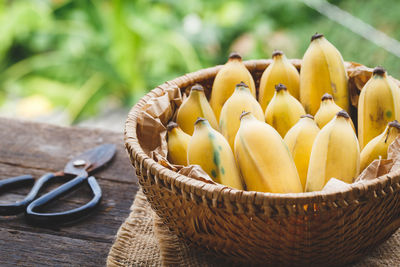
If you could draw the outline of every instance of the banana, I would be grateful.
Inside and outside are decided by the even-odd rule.
[[[373,160],[381,158],[386,159],[387,157],[387,153],[389,145],[396,139],[396,137],[400,135],[400,124],[396,119],[395,121],[389,122],[383,133],[374,138],[365,146],[361,152],[360,157],[360,170],[364,170]]]
[[[400,90],[391,79],[387,77],[386,71],[381,67],[376,67],[373,71],[373,75],[364,86],[361,91],[358,104],[358,135],[361,148],[364,148],[369,141],[383,132],[389,122],[393,120],[400,120]]]
[[[277,131],[269,125],[257,119],[249,112],[242,112],[240,127],[236,135],[234,148],[235,156],[241,171],[245,183],[248,190],[264,192],[281,193],[294,193],[303,192],[301,183],[292,157],[285,143]]]
[[[181,105],[178,110],[177,117],[177,122],[185,133],[192,135],[194,130],[194,124],[198,117],[203,117],[207,119],[213,128],[218,130],[218,123],[213,111],[209,104],[205,95],[204,90],[202,86],[196,83],[191,89],[189,96]]]
[[[286,86],[282,84],[275,85],[276,90],[274,95],[267,107],[265,113],[265,121],[269,124],[274,127],[283,138],[289,129],[294,125],[295,125],[300,118],[300,116],[306,114],[303,107],[299,101],[291,95],[287,90]]]
[[[195,124],[195,128],[194,133],[190,140],[188,147],[188,164],[199,164],[202,168],[215,182],[238,189],[243,189],[243,186],[239,170],[238,170],[233,153],[226,139],[219,132],[212,128],[208,121],[203,118],[198,118]]]
[[[251,93],[247,85],[242,82],[237,85],[234,92],[230,98],[226,101],[221,111],[219,125],[220,131],[225,137],[228,141],[233,151],[234,148],[234,143],[235,137],[240,125],[240,116],[243,111],[247,111],[251,112],[255,117],[261,121],[264,121],[264,114],[262,109],[260,105]]]
[[[336,104],[332,96],[332,95],[326,93],[326,94],[323,95],[321,99],[321,103],[317,113],[315,115],[315,120],[320,129],[322,129],[328,122],[332,120],[339,111],[344,110]],[[356,130],[352,120],[350,117],[350,121],[353,128],[354,132],[356,132]]]
[[[339,51],[321,34],[316,34],[311,37],[311,42],[303,57],[300,73],[300,99],[305,108],[306,112],[315,115],[318,109],[320,102],[320,100],[324,93],[328,93],[332,95],[338,105],[347,111],[349,111],[349,99],[347,85],[348,77],[344,66],[343,59]]]
[[[297,99],[299,99],[299,95],[300,77],[299,73],[292,63],[290,63],[282,51],[274,51],[272,55],[273,62],[267,67],[263,73],[260,81],[259,92],[259,102],[264,112],[274,93],[275,89],[275,85],[279,83],[285,84],[288,88],[289,93]]]
[[[305,191],[320,191],[329,180],[334,177],[347,183],[352,183],[359,173],[360,165],[360,149],[356,134],[351,126],[350,117],[346,111],[342,110],[320,131],[316,137],[312,148],[307,176]]]
[[[210,101],[210,104],[213,110],[218,121],[219,121],[220,113],[223,106],[226,100],[233,94],[236,84],[243,82],[249,86],[250,90],[254,97],[256,96],[255,84],[253,78],[250,73],[245,66],[240,55],[236,52],[231,53],[227,62],[218,72],[213,83]]]
[[[339,107],[335,102],[333,99],[332,95],[331,95],[327,93],[322,96],[320,106],[316,114],[315,115],[315,120],[318,126],[322,129],[328,122],[332,120],[339,111],[343,110],[343,108]]]
[[[191,136],[187,134],[181,130],[177,123],[170,121],[166,127],[168,133],[167,137],[168,151],[168,159],[171,163],[179,165],[187,165],[187,149]]]
[[[298,122],[288,131],[284,138],[284,140],[293,158],[304,190],[307,177],[307,174],[312,147],[315,139],[320,130],[317,125],[312,115],[307,114],[302,116]]]

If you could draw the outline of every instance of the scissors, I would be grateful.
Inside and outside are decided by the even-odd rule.
[[[63,171],[52,173],[48,173],[44,175],[36,181],[31,175],[26,175],[0,180],[0,192],[14,188],[33,184],[32,188],[25,198],[21,201],[9,204],[0,204],[0,216],[14,215],[25,212],[25,216],[28,222],[34,224],[48,226],[46,225],[64,224],[76,221],[92,212],[100,203],[102,196],[102,191],[94,176],[89,176],[109,162],[114,156],[116,149],[115,145],[111,144],[105,144],[86,151],[70,160],[66,165]],[[85,182],[87,181],[93,194],[93,198],[87,203],[80,207],[68,211],[51,213],[40,213],[40,208],[56,199],[77,188]],[[67,178],[69,181],[49,192],[37,198],[36,197],[43,187],[50,182],[61,178]]]

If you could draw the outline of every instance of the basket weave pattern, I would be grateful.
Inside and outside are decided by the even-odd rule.
[[[316,192],[297,194],[276,194],[237,190],[218,185],[208,184],[176,173],[157,163],[142,151],[136,132],[137,118],[143,106],[153,97],[161,96],[165,89],[177,85],[183,92],[196,82],[205,86],[205,93],[209,96],[213,81],[220,65],[182,76],[159,86],[142,98],[129,113],[125,130],[125,144],[144,192],[153,209],[166,225],[188,244],[204,247],[221,256],[237,261],[276,265],[311,265],[316,264],[335,265],[348,263],[356,260],[389,237],[400,226],[400,171],[373,180],[351,185],[349,190],[334,193]],[[260,76],[271,60],[252,60],[245,63],[258,85]]]

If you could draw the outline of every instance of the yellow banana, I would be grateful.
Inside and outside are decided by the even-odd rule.
[[[218,130],[218,123],[213,111],[209,104],[205,95],[204,90],[202,86],[196,83],[191,89],[189,96],[181,105],[178,110],[177,117],[177,124],[181,127],[183,131],[192,136],[194,129],[194,124],[198,117],[202,117],[207,119],[213,128]]]
[[[334,118],[339,111],[343,110],[343,108],[339,107],[335,102],[333,99],[332,95],[331,95],[327,93],[322,96],[320,106],[316,114],[315,115],[315,120],[317,124],[321,129],[330,121]]]
[[[274,127],[283,138],[289,129],[294,125],[295,125],[300,118],[300,116],[306,114],[303,107],[299,101],[291,95],[287,90],[286,86],[282,84],[278,84],[275,88],[276,88],[275,94],[268,105],[265,112],[265,121],[269,124]]]
[[[396,119],[395,121],[389,122],[386,128],[383,133],[374,138],[365,146],[361,152],[360,157],[360,171],[364,170],[373,160],[381,158],[386,159],[387,157],[387,153],[389,145],[396,139],[396,137],[400,135],[400,124]]]
[[[275,89],[275,85],[279,83],[285,84],[288,88],[289,93],[297,99],[299,99],[299,94],[300,78],[299,73],[295,67],[287,59],[283,52],[279,51],[274,51],[272,55],[273,62],[267,67],[262,75],[260,82],[259,91],[259,102],[264,112],[274,93]]]
[[[182,131],[178,124],[174,122],[169,122],[166,128],[168,133],[167,139],[168,149],[168,159],[171,163],[179,165],[187,165],[187,149],[191,136]]]
[[[400,90],[391,79],[387,77],[386,71],[381,67],[376,67],[373,72],[372,76],[362,89],[359,99],[358,106],[358,138],[362,149],[371,140],[383,132],[389,122],[393,120],[400,120]]]
[[[332,95],[338,105],[347,111],[349,110],[349,99],[347,85],[348,80],[342,57],[339,51],[321,34],[316,34],[311,37],[311,42],[303,57],[300,73],[300,99],[305,108],[306,112],[315,115],[318,109],[320,102],[320,100],[324,93],[328,93]]]
[[[212,128],[207,120],[203,118],[199,118],[195,123],[195,128],[194,133],[190,140],[188,147],[188,163],[200,165],[202,168],[215,182],[238,189],[243,189],[240,173],[237,167],[233,153],[227,141],[219,132]]]
[[[320,191],[329,180],[334,177],[347,183],[352,183],[359,173],[360,165],[360,149],[357,137],[351,125],[349,116],[346,111],[343,110],[338,112],[334,119],[329,122],[317,135],[312,148],[310,159],[305,191]]]
[[[307,175],[309,163],[312,147],[315,139],[320,130],[317,125],[312,115],[307,114],[302,116],[298,122],[288,131],[284,138],[286,144],[293,157],[302,185],[304,191]]]
[[[236,85],[236,89],[232,95],[225,103],[221,111],[219,125],[220,131],[225,137],[228,141],[233,151],[234,148],[234,143],[235,137],[240,125],[240,116],[243,111],[247,111],[251,112],[258,120],[264,121],[264,115],[260,105],[251,93],[247,85],[243,83],[239,83],[241,84]]]
[[[333,99],[332,95],[326,93],[326,94],[323,95],[321,99],[321,103],[317,113],[315,115],[315,120],[320,129],[322,129],[328,122],[332,120],[339,111],[343,110],[343,108],[339,107],[335,102]],[[353,122],[350,117],[350,121],[354,131],[356,132]]]
[[[226,100],[233,94],[236,84],[243,82],[249,86],[250,90],[254,97],[256,96],[255,84],[253,79],[250,73],[245,66],[240,55],[236,52],[231,53],[227,62],[218,72],[213,83],[210,101],[210,105],[214,111],[217,120],[219,120],[221,110]]]
[[[277,131],[269,125],[264,122],[258,120],[249,112],[244,112],[241,116],[241,123],[235,139],[235,156],[241,171],[247,190],[277,193],[292,193],[303,192],[301,183],[292,157],[285,143]]]

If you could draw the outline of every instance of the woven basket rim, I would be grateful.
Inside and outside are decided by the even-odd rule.
[[[311,203],[334,202],[338,206],[348,206],[353,202],[370,195],[377,197],[393,192],[395,190],[390,186],[400,182],[400,170],[376,178],[372,180],[349,184],[348,188],[336,192],[324,191],[282,194],[240,190],[227,187],[220,184],[211,184],[182,175],[163,166],[152,159],[142,150],[136,133],[137,117],[140,112],[142,107],[153,97],[161,96],[166,88],[177,86],[180,88],[185,87],[193,83],[205,74],[214,73],[220,69],[223,65],[219,65],[212,67],[203,69],[195,72],[189,73],[164,83],[158,86],[141,98],[137,104],[133,106],[128,114],[125,126],[124,138],[126,149],[133,162],[140,162],[140,167],[144,166],[146,170],[156,177],[156,180],[168,185],[171,190],[183,194],[188,194],[192,198],[196,198],[205,199],[211,201],[217,199],[224,202],[234,202],[244,204],[251,202],[256,204],[283,205],[306,204]],[[272,59],[245,60],[244,62],[248,69],[257,69],[261,65],[266,65],[270,63]],[[296,59],[290,60],[298,64],[302,60]]]

